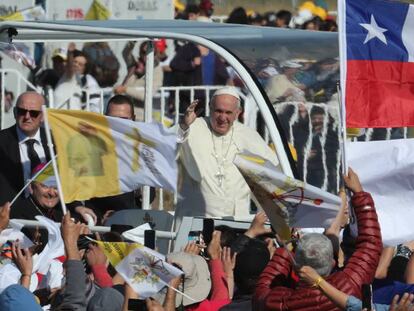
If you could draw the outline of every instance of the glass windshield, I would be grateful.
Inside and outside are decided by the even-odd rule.
[[[340,129],[340,118],[337,86],[339,79],[339,63],[337,34],[296,30],[269,31],[265,29],[261,37],[246,43],[242,38],[219,42],[233,52],[251,71],[264,90],[277,115],[283,130],[282,134],[289,144],[291,154],[295,161],[297,174],[300,179],[329,192],[334,193],[339,192],[340,180],[341,158],[339,141]]]

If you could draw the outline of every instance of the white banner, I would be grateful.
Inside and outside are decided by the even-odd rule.
[[[112,13],[110,19],[173,19],[174,15],[174,8],[172,0],[120,0],[116,1],[112,0],[101,0],[100,2]],[[47,1],[47,15],[50,20],[83,20],[92,4],[93,0],[50,1]]]
[[[368,142],[356,142],[348,143],[347,148],[348,165],[357,173],[359,177],[364,190],[371,193],[374,200],[381,228],[383,243],[387,245],[396,245],[413,239],[414,233],[414,228],[412,221],[414,218],[414,180],[413,176],[414,168],[414,139],[402,139],[400,140],[374,141]]]

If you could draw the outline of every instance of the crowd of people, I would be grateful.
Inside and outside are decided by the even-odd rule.
[[[346,186],[352,194],[351,202],[358,226],[358,235],[352,237],[348,223],[348,205],[344,192],[342,205],[335,220],[323,234],[295,231],[291,240],[283,241],[266,224],[267,218],[264,212],[257,213],[248,230],[244,231],[225,226],[216,226],[209,244],[189,242],[181,252],[167,254],[166,259],[180,268],[183,274],[171,280],[169,286],[154,296],[144,300],[131,286],[131,280],[126,280],[109,263],[103,250],[92,241],[85,243],[85,235],[90,234],[88,227],[81,222],[74,221],[69,212],[61,218],[61,232],[65,253],[59,260],[60,269],[54,269],[42,276],[45,287],[33,288],[34,278],[41,284],[38,273],[34,269],[34,260],[49,244],[47,233],[37,228],[23,230],[36,243],[30,249],[21,247],[19,241],[8,242],[1,247],[1,269],[8,265],[14,265],[19,272],[8,278],[0,277],[0,310],[101,310],[146,310],[156,311],[165,310],[360,310],[396,310],[401,311],[412,310],[414,301],[413,288],[414,275],[413,244],[409,242],[396,248],[383,247],[374,203],[369,193],[364,192],[357,175],[350,169],[348,175],[344,177]],[[15,206],[5,203],[0,209],[0,234],[6,231]],[[117,233],[111,232],[94,238],[104,241],[111,242],[129,241]],[[372,284],[372,297],[363,296],[362,286]],[[43,214],[53,219],[57,215]],[[341,241],[340,232],[345,228]],[[34,238],[35,234],[44,236]]]
[[[323,0],[316,1],[303,1],[295,11],[284,9],[277,11],[269,11],[261,13],[240,6],[233,9],[223,21],[227,23],[247,25],[287,28],[292,28],[319,31],[337,31],[338,29],[335,16],[328,15],[328,4]],[[194,2],[185,6],[178,1],[175,1],[175,18],[210,22],[214,20],[214,5],[212,1],[208,0],[202,0],[198,3]]]

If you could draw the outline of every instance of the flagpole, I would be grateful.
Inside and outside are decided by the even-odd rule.
[[[338,16],[338,24],[339,28],[338,35],[339,50],[340,70],[340,85],[337,86],[338,93],[339,109],[341,122],[342,140],[342,169],[343,175],[347,175],[348,170],[347,167],[347,161],[345,143],[346,145],[346,109],[345,105],[346,103],[345,99],[346,87],[346,57],[347,53],[346,48],[346,40],[345,36],[346,32],[345,13],[346,7],[345,1],[341,0],[338,0],[337,4]]]
[[[153,83],[154,61],[154,45],[152,40],[146,41],[147,43],[145,77],[145,94],[144,99],[145,103],[144,108],[144,122],[148,123],[152,122],[152,118],[153,92]],[[142,186],[142,210],[151,210],[150,199],[150,186]]]
[[[338,102],[339,106],[340,122],[340,127],[342,142],[340,143],[341,149],[341,157],[342,171],[342,175],[347,175],[347,170],[348,172],[347,166],[346,145],[347,136],[346,127],[345,109],[344,105],[342,101],[342,92],[339,84],[337,84]]]
[[[175,292],[180,294],[190,300],[194,302],[198,302],[197,301],[183,292],[175,288],[166,282],[164,282],[160,277],[159,281],[169,288],[175,291]]]
[[[44,167],[40,170],[29,180],[27,182],[24,186],[16,195],[13,199],[10,204],[11,207],[13,204],[17,199],[25,190],[33,181],[34,180],[49,166],[52,161],[51,159]]]
[[[52,141],[50,128],[48,120],[47,110],[45,105],[43,105],[42,108],[44,121],[46,136],[48,144],[49,152],[51,156],[51,158],[53,169],[55,174],[58,191],[62,210],[64,215],[67,213],[67,209],[65,203],[59,174],[56,161],[56,156],[54,152],[54,146]]]

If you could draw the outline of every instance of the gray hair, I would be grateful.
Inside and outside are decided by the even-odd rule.
[[[298,268],[300,268],[303,266],[309,266],[316,270],[321,276],[328,276],[332,270],[333,254],[333,249],[331,241],[327,237],[322,234],[316,233],[310,233],[305,235],[299,240],[295,254],[295,258]]]
[[[221,94],[217,95],[213,95],[213,97],[211,99],[209,105],[211,110],[213,108],[215,103],[215,99],[217,96],[224,95],[231,95],[229,94]],[[240,98],[235,97],[237,100],[237,109],[241,110],[242,106],[241,108],[241,103]]]

